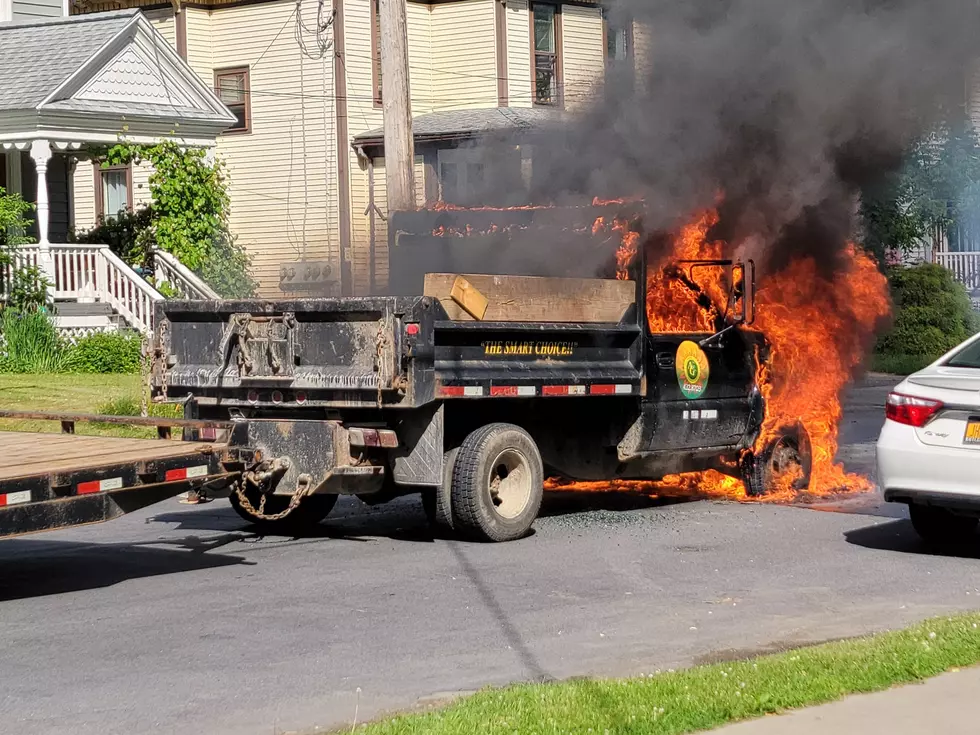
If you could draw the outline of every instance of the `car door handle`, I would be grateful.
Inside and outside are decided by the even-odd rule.
[[[675,358],[673,354],[674,353],[662,352],[657,354],[656,361],[658,367],[668,369],[673,367]]]

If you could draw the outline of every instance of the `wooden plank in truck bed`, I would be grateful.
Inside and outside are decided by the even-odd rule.
[[[424,278],[424,296],[438,299],[453,321],[476,321],[451,296],[454,283],[461,276],[487,299],[488,305],[482,320],[490,322],[599,323],[618,323],[636,300],[636,282],[607,279],[548,278],[540,277],[429,273]]]
[[[213,452],[216,446],[205,443],[147,439],[138,439],[24,432],[0,432],[0,444],[3,448],[0,458],[0,482],[17,478],[98,468],[103,466],[156,461]]]

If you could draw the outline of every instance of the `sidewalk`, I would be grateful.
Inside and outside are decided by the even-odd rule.
[[[915,684],[873,694],[853,696],[838,702],[725,727],[711,732],[726,735],[865,735],[881,733],[892,735],[976,735],[980,730],[980,667],[943,675],[920,684]]]

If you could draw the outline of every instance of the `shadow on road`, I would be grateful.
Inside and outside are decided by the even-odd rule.
[[[341,498],[335,510],[314,532],[302,535],[302,539],[329,539],[360,540],[366,537],[381,537],[416,543],[431,543],[442,536],[431,529],[422,510],[418,496],[405,496],[382,506],[370,507],[355,498]],[[584,514],[597,511],[626,512],[660,507],[697,500],[697,498],[657,498],[629,492],[586,492],[546,491],[539,517],[551,517]],[[176,524],[176,530],[191,531],[241,532],[258,535],[256,527],[242,520],[223,498],[196,508],[155,514],[145,520],[147,524],[164,523]]]
[[[974,537],[969,543],[954,545],[935,546],[927,544],[918,537],[909,520],[898,520],[891,522],[860,528],[845,533],[846,542],[870,549],[918,555],[937,556],[971,559],[980,559],[980,536]]]
[[[6,601],[108,587],[127,580],[172,574],[235,565],[252,565],[239,557],[218,553],[209,553],[227,544],[241,540],[241,534],[230,534],[207,540],[191,537],[169,541],[154,541],[143,544],[96,544],[27,539],[11,539],[0,544],[0,601]]]

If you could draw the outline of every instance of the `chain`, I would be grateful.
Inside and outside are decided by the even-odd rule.
[[[383,397],[382,388],[387,379],[385,365],[384,352],[388,342],[388,323],[387,314],[379,319],[377,335],[376,336],[376,354],[378,386],[377,391],[377,402],[378,408],[382,408]]]
[[[288,516],[299,507],[301,500],[311,493],[313,488],[312,483],[307,483],[296,491],[291,497],[290,502],[286,509],[278,513],[266,515],[264,511],[267,498],[267,493],[261,493],[261,498],[257,510],[251,503],[245,493],[246,480],[244,474],[235,485],[235,493],[241,505],[249,514],[262,521],[276,521],[281,520]]]

